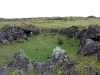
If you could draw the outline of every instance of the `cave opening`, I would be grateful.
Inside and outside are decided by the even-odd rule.
[[[90,38],[95,41],[100,41],[100,39],[98,38]]]

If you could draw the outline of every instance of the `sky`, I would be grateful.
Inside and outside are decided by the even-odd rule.
[[[61,17],[74,16],[79,16],[83,17],[81,16],[85,17],[93,15],[93,16],[100,17],[100,0],[0,0],[0,17],[3,18],[23,18],[38,17],[53,17],[57,16]]]

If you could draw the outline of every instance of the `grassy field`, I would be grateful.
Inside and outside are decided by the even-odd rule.
[[[96,55],[89,56],[87,57],[83,57],[76,55],[77,52],[79,48],[78,46],[79,44],[79,39],[75,38],[77,37],[71,38],[68,39],[66,35],[60,35],[58,34],[54,35],[50,33],[41,33],[37,36],[31,35],[31,37],[29,37],[29,41],[28,42],[20,43],[15,43],[14,41],[13,45],[4,45],[3,48],[0,48],[0,67],[6,66],[5,65],[13,60],[13,58],[14,54],[18,52],[21,48],[31,60],[32,59],[33,59],[39,62],[42,62],[48,60],[47,57],[50,53],[51,54],[53,49],[57,46],[59,46],[57,42],[57,38],[61,38],[62,39],[64,43],[60,46],[61,48],[66,50],[68,52],[69,58],[70,60],[74,61],[78,61],[79,64],[75,66],[83,72],[82,69],[84,69],[84,66],[88,66],[89,65],[94,67],[95,69],[100,70],[100,62],[97,61]],[[99,18],[95,18],[94,20],[94,18],[88,19],[82,18],[84,19],[77,19],[70,21],[72,20],[63,21],[65,20],[45,20],[47,19],[41,20],[36,20],[32,19],[27,21],[4,21],[6,22],[1,21],[0,24],[1,28],[4,25],[9,24],[9,25],[13,24],[21,26],[21,25],[26,24],[32,24],[38,26],[36,27],[49,28],[64,28],[69,27],[73,25],[79,26],[81,25],[87,27],[88,27],[88,25],[92,23],[93,24],[99,24],[100,26],[100,20]]]
[[[67,51],[70,56],[71,54],[71,58],[76,59],[72,57],[75,56],[78,49],[79,41],[80,40],[68,39],[67,41],[67,37],[65,35],[61,36],[63,35],[57,35],[59,34],[54,35],[50,33],[46,34],[48,33],[42,33],[37,36],[33,36],[29,37],[29,42],[21,43],[14,43],[14,45],[9,45],[11,44],[7,45],[4,45],[3,48],[0,48],[0,59],[3,61],[0,61],[0,66],[4,66],[4,62],[6,65],[6,62],[10,62],[13,58],[15,52],[16,54],[21,48],[31,60],[32,59],[33,59],[40,62],[46,61],[49,54],[51,54],[53,49],[57,46],[59,46]],[[64,42],[61,46],[58,44],[58,40],[56,39],[60,38],[63,39],[63,43]],[[75,46],[70,46],[73,45]],[[71,44],[68,44],[69,43]]]
[[[4,25],[8,25],[6,24],[13,25],[17,25],[21,26],[26,24],[30,24],[34,25],[38,27],[47,28],[64,28],[69,27],[74,25],[78,26],[82,25],[80,26],[84,26],[88,27],[90,23],[91,24],[99,24],[100,26],[100,18],[81,18],[79,19],[73,18],[73,20],[67,19],[69,20],[54,20],[40,19],[31,19],[27,20],[23,21],[25,20],[13,21],[4,21],[6,22],[2,21],[0,23],[0,27]]]

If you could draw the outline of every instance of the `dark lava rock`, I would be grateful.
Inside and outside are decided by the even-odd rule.
[[[82,30],[77,32],[76,35],[78,38],[82,38],[84,34],[87,30],[88,29],[84,29]]]
[[[9,67],[15,68],[13,67],[15,67],[19,69],[24,68],[33,68],[33,66],[30,59],[28,58],[22,50],[21,50],[16,54],[14,56],[14,60],[6,66]]]
[[[63,40],[59,38],[58,39],[58,44],[61,45],[63,44]]]
[[[93,54],[97,52],[100,48],[100,44],[99,43],[94,41],[90,39],[86,39],[86,43],[83,45],[81,45],[79,51],[78,49],[78,54],[83,55],[81,56],[85,56]]]
[[[69,61],[67,52],[63,49],[59,48],[61,47],[55,47],[57,48],[53,49],[53,51],[51,55],[51,58],[48,60],[44,62],[37,62],[34,60],[30,60],[21,49],[18,53],[17,52],[14,56],[14,60],[8,64],[6,65],[4,69],[2,67],[0,70],[0,74],[3,75],[9,75],[7,74],[11,71],[18,70],[21,75],[29,75],[27,74],[31,71],[29,70],[33,70],[39,75],[41,75],[45,72],[49,73],[49,71],[51,75],[53,71],[57,69],[58,66],[65,66],[65,72],[72,71],[73,71],[74,68],[72,67],[74,66],[73,63],[72,63]]]
[[[97,55],[97,59],[100,60],[100,51],[98,51]]]
[[[77,33],[77,34],[80,39],[80,48],[77,53],[83,56],[85,56],[93,54],[97,52],[100,48],[100,26],[98,25],[90,25],[87,30],[85,29],[80,32]]]
[[[100,72],[98,71],[94,72],[90,75],[100,75]]]
[[[79,30],[78,31],[78,26],[71,26],[73,27],[66,28],[65,32],[66,30],[66,35],[71,38],[75,36],[76,36],[76,34]]]

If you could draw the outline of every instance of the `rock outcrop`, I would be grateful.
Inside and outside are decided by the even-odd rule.
[[[80,50],[79,48],[78,53],[79,54],[83,56],[85,56],[93,54],[97,52],[100,48],[100,43],[94,41],[90,39],[86,39],[84,44],[80,46]]]
[[[33,66],[30,59],[28,58],[22,50],[21,50],[16,54],[14,56],[14,60],[6,66],[8,67],[21,69],[19,68],[26,68],[24,69],[33,68]]]
[[[69,70],[73,71],[73,75],[74,73],[74,69],[73,68],[74,64],[73,63],[69,61],[67,52],[63,49],[59,48],[61,47],[55,47],[57,48],[53,49],[53,51],[51,55],[52,57],[48,60],[44,62],[37,62],[34,60],[30,60],[21,49],[18,53],[17,52],[14,56],[14,60],[10,63],[8,64],[7,65],[5,68],[1,68],[2,72],[0,71],[0,74],[5,75],[9,75],[7,74],[11,71],[13,71],[17,69],[21,75],[27,75],[28,74],[30,70],[34,70],[38,75],[42,75],[45,71],[46,72],[50,74],[51,72],[51,75],[53,71],[57,69],[57,67],[63,67],[63,65],[65,69],[64,73],[67,73],[65,74],[70,73],[67,71],[71,71]]]
[[[100,26],[98,25],[90,25],[87,30],[85,29],[81,31],[77,34],[80,39],[80,47],[77,53],[83,56],[85,56],[93,54],[100,50]]]

